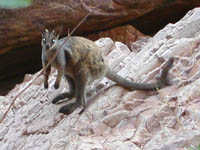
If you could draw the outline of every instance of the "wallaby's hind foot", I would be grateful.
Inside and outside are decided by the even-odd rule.
[[[76,101],[75,103],[71,103],[63,106],[59,111],[61,113],[68,115],[74,111],[74,110],[80,106],[85,104],[86,100],[86,87],[88,79],[87,71],[85,72],[80,72],[83,74],[79,74],[77,73],[76,77],[75,75],[75,79],[74,82],[75,80],[76,96]]]
[[[76,109],[80,106],[80,104],[75,102],[76,103],[71,103],[63,106],[60,108],[59,113],[62,113],[68,115],[70,114]]]
[[[66,98],[70,99],[76,96],[75,95],[75,94],[67,92],[63,93],[62,93],[56,96],[52,101],[53,104],[56,104],[57,102]]]

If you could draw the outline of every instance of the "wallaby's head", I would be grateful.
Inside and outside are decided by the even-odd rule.
[[[49,50],[53,50],[56,45],[57,42],[60,34],[62,33],[62,26],[57,26],[54,30],[50,31],[46,28],[44,28],[41,30],[42,36],[41,44],[43,48],[46,48],[44,49],[51,51]]]

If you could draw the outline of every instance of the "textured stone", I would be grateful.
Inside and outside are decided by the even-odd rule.
[[[96,82],[87,90],[93,90],[94,96],[93,103],[81,116],[77,115],[80,109],[75,110],[69,117],[58,113],[59,108],[65,104],[51,105],[51,95],[68,89],[64,79],[59,90],[54,90],[53,85],[55,78],[56,72],[52,72],[50,79],[50,89],[45,90],[42,83],[38,82],[32,86],[18,97],[15,104],[4,120],[0,125],[0,147],[3,149],[14,149],[19,150],[24,149],[59,150],[66,149],[72,150],[79,149],[93,150],[96,149],[101,150],[105,149],[114,150],[134,149],[155,150],[183,150],[192,146],[197,148],[199,144],[200,132],[200,124],[199,116],[200,112],[199,87],[200,83],[199,74],[199,69],[200,59],[199,55],[200,47],[200,8],[197,8],[187,13],[185,17],[175,24],[170,24],[160,31],[153,37],[149,39],[142,49],[136,52],[130,50],[122,44],[106,39],[102,39],[96,43],[101,43],[102,50],[106,53],[109,62],[112,69],[122,76],[138,82],[151,82],[155,81],[155,74],[159,74],[163,64],[156,58],[161,57],[165,59],[171,57],[175,57],[175,62],[169,74],[169,80],[172,85],[166,87],[155,92],[139,91],[128,91],[119,86],[114,86],[107,88],[112,83],[105,79]],[[8,107],[14,96],[26,86],[37,74],[27,77],[29,78],[17,86],[4,97],[0,97],[1,117]],[[100,84],[105,88],[99,95],[95,88]],[[111,44],[115,46],[108,52],[105,50],[107,45],[110,49]],[[103,40],[107,43],[104,48]],[[118,55],[114,50],[119,49]]]

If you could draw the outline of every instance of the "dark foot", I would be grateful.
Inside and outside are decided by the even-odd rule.
[[[62,113],[67,115],[71,114],[74,110],[80,106],[79,104],[75,103],[70,103],[72,104],[65,105],[62,107],[61,108],[59,111],[59,113]]]
[[[83,108],[79,113],[80,116],[85,110],[85,108]]]
[[[48,83],[44,83],[44,88],[47,89],[48,89]]]
[[[69,93],[65,92],[67,93],[62,93],[56,96],[52,101],[53,104],[57,103],[57,102],[66,98],[69,98],[70,99],[74,97],[74,95],[70,93]]]
[[[59,84],[55,83],[54,86],[55,89],[58,89],[59,88]]]

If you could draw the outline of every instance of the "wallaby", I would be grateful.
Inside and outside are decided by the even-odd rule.
[[[44,87],[48,89],[48,77],[52,66],[57,69],[58,72],[56,80],[54,85],[55,89],[59,88],[60,81],[63,74],[68,82],[69,86],[69,92],[62,93],[58,95],[53,99],[52,103],[54,104],[60,100],[67,98],[71,98],[76,97],[76,103],[71,103],[62,107],[59,111],[60,113],[69,114],[73,112],[76,108],[82,105],[85,105],[86,101],[86,86],[91,83],[95,80],[101,78],[106,77],[115,82],[121,86],[130,90],[153,90],[158,89],[163,87],[167,84],[166,79],[167,74],[173,63],[173,59],[172,58],[168,60],[167,65],[163,69],[163,71],[160,80],[155,83],[135,83],[124,78],[118,75],[109,69],[108,65],[100,48],[92,41],[88,39],[82,37],[74,36],[70,36],[65,44],[62,46],[57,55],[51,64],[44,72]],[[52,32],[47,29],[42,30],[42,39],[41,43],[42,47],[42,63],[44,67],[55,53],[57,49],[61,46],[66,38],[63,38],[59,40],[59,36],[62,32],[62,26],[58,26]]]

